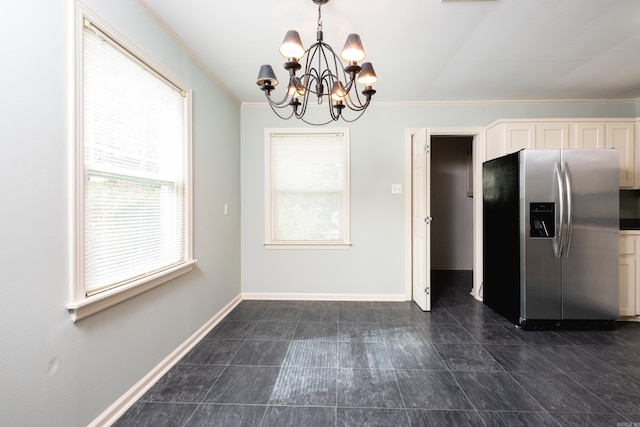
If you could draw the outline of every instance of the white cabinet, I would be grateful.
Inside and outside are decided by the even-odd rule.
[[[636,316],[639,313],[636,301],[638,280],[637,273],[638,258],[640,254],[638,250],[640,236],[622,234],[619,239],[620,244],[620,317]]]
[[[486,137],[486,158],[491,159],[526,148],[533,149],[581,148],[598,149],[618,148],[620,166],[619,173],[620,180],[618,185],[622,188],[640,188],[640,176],[636,177],[636,164],[640,164],[640,152],[635,147],[636,128],[640,127],[640,122],[633,120],[599,120],[595,121],[585,120],[560,120],[549,119],[545,120],[509,121],[499,121],[487,128]]]
[[[619,153],[620,167],[619,171],[620,175],[620,187],[627,188],[632,188],[636,185],[635,172],[634,122],[605,122],[605,148],[617,148]]]

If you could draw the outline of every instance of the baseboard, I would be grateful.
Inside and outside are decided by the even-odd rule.
[[[187,353],[197,344],[232,310],[239,304],[242,299],[242,295],[238,295],[217,313],[169,355],[107,409],[90,424],[89,427],[97,427],[110,426],[119,418],[149,389]]]
[[[394,302],[403,301],[407,301],[406,294],[341,294],[299,293],[242,293],[242,300],[298,300],[321,301],[390,301]]]

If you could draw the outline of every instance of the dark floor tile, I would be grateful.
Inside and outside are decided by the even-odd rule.
[[[588,390],[618,412],[632,414],[640,414],[640,377],[626,375],[613,373],[591,373],[581,372],[579,373],[570,373],[569,375]]]
[[[200,402],[205,395],[214,384],[225,368],[220,366],[186,365],[177,365],[172,368],[162,377],[142,396],[141,401],[154,402],[169,402],[196,403]]]
[[[495,358],[505,370],[517,372],[558,372],[561,370],[543,357],[531,347],[526,345],[484,345],[483,347]]]
[[[508,328],[498,324],[488,324],[481,327],[468,325],[465,329],[476,341],[482,344],[498,344],[502,345],[517,344],[523,344],[523,341],[519,339],[516,335],[511,332],[511,329],[515,330],[515,327]]]
[[[377,323],[377,318],[375,312],[372,308],[344,308],[341,306],[339,310],[339,322],[360,323]]]
[[[541,355],[563,371],[568,372],[618,372],[604,361],[597,358],[584,351],[583,346],[571,345],[566,346],[534,346],[535,350]]]
[[[543,409],[538,403],[534,401],[528,393],[506,372],[453,372],[454,376],[472,403],[478,410],[489,411],[542,411]]]
[[[437,410],[408,410],[408,415],[412,426],[427,427],[442,427],[446,426],[465,427],[474,427],[481,426],[484,424],[476,411],[459,411]]]
[[[441,309],[443,310],[433,310],[428,312],[424,312],[416,313],[416,310],[414,310],[414,316],[419,324],[456,324],[456,318],[450,315],[450,314],[447,310]]]
[[[258,321],[253,329],[249,334],[246,339],[259,340],[290,340],[293,338],[298,322]]]
[[[514,373],[513,376],[528,393],[549,412],[606,413],[611,413],[615,411],[591,393],[587,391],[579,384],[566,374],[562,373],[552,373],[539,372],[535,373]]]
[[[394,324],[394,323],[409,324],[413,324],[417,322],[417,320],[414,316],[413,312],[409,309],[376,309],[375,311],[376,317],[379,323]]]
[[[336,304],[335,308],[331,307],[319,306],[305,306],[301,314],[300,321],[323,322],[338,322],[338,309]]]
[[[335,322],[305,322],[299,321],[293,339],[299,341],[335,342],[338,341],[338,324]]]
[[[269,402],[270,404],[275,405],[310,406],[334,406],[336,401],[336,369],[330,368],[282,368],[275,383]]]
[[[267,321],[293,321],[297,322],[301,315],[302,311],[302,307],[284,307],[276,306],[274,307],[270,306],[265,312],[260,320]]]
[[[445,370],[446,366],[443,362],[433,346],[428,343],[402,342],[391,342],[385,344],[387,349],[392,366],[396,369],[412,369],[435,370]]]
[[[221,322],[205,336],[205,339],[222,339],[224,340],[237,339],[241,340],[246,338],[257,323],[256,321],[246,321],[226,320],[226,319]]]
[[[267,301],[250,300],[246,300],[239,303],[225,318],[225,320],[259,320],[264,314],[268,307],[270,303]]]
[[[239,366],[228,366],[220,376],[215,385],[203,399],[203,403],[222,403],[245,404],[267,404],[269,400],[281,368],[269,367]]]
[[[170,403],[137,402],[120,418],[112,425],[115,427],[167,427],[182,426],[189,418],[197,408],[197,404]]]
[[[595,414],[573,413],[556,413],[551,415],[558,423],[564,427],[633,427],[635,423],[631,422],[621,414]]]
[[[337,418],[336,427],[351,427],[355,426],[362,427],[388,427],[392,426],[397,427],[411,427],[405,409],[385,409],[363,408],[337,408]]]
[[[502,367],[480,344],[434,344],[434,346],[449,370],[456,371],[504,371]]]
[[[556,332],[558,335],[572,344],[577,345],[613,345],[617,343],[613,335],[609,331],[588,330],[560,330]]]
[[[569,345],[570,343],[555,332],[550,330],[524,330],[517,328],[511,330],[514,335],[515,335],[523,342],[529,345],[535,346],[542,345],[546,346],[559,345]]]
[[[338,343],[337,363],[339,368],[356,368],[379,369],[391,369],[392,365],[385,344],[378,342],[348,342],[344,343]]]
[[[265,412],[267,406],[247,405],[230,405],[208,404],[201,404],[197,409],[184,427],[224,426],[225,427],[259,427]]]
[[[551,415],[545,412],[497,412],[486,411],[478,413],[484,422],[486,427],[524,427],[551,426],[556,427],[558,424]],[[583,427],[589,426],[586,423]]]
[[[268,407],[261,427],[298,427],[302,426],[309,427],[321,427],[334,426],[336,423],[336,409],[325,407],[304,407],[282,406],[272,406]]]
[[[624,373],[633,374],[640,374],[640,346],[634,346],[613,345],[609,346],[587,346],[581,347],[589,354],[599,359],[604,361],[619,371]]]
[[[283,366],[292,367],[328,367],[333,368],[337,367],[337,342],[331,342],[296,341],[292,341],[283,362]]]
[[[239,349],[243,342],[239,340],[202,340],[183,357],[178,364],[213,365],[227,365]]]
[[[338,340],[342,342],[383,342],[383,338],[378,323],[338,323]]]
[[[433,343],[458,344],[465,343],[472,344],[477,342],[463,327],[458,324],[427,324],[422,326],[423,331],[424,330],[428,340]]]
[[[337,405],[345,407],[366,407],[389,408],[403,408],[403,402],[398,387],[394,371],[390,370],[364,369],[337,369]]]
[[[473,409],[473,407],[456,381],[448,371],[442,371],[400,370],[395,372],[406,409],[412,409],[453,410],[468,410]]]
[[[640,323],[636,322],[617,322],[614,329],[609,332],[614,339],[616,344],[623,345],[640,345]]]
[[[381,334],[385,342],[429,342],[427,336],[422,328],[416,324],[380,324],[380,328]]]
[[[274,341],[252,340],[245,340],[231,361],[229,365],[276,366],[281,366],[288,352],[292,342],[290,341]]]
[[[281,308],[290,308],[303,310],[307,306],[313,301],[297,300],[271,300],[268,309]]]

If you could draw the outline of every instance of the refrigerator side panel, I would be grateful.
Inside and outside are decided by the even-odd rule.
[[[520,174],[521,178],[520,200],[521,208],[520,234],[521,250],[521,316],[523,321],[548,320],[560,320],[562,315],[562,261],[556,257],[554,249],[558,244],[561,225],[560,220],[560,206],[559,191],[555,171],[555,164],[560,161],[560,150],[525,150],[520,153],[522,157]]]
[[[572,188],[572,225],[571,240],[567,258],[563,260],[563,318],[569,320],[582,320],[617,319],[619,315],[619,222],[618,155],[617,150],[563,150],[562,155],[563,163],[567,164]]]
[[[514,323],[517,323],[520,315],[519,308],[519,273],[519,234],[518,155],[515,153],[495,159],[483,163],[483,231],[484,235],[483,244],[483,299],[485,304]]]

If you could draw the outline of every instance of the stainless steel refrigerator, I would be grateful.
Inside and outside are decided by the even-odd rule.
[[[524,329],[551,328],[611,328],[619,315],[619,193],[618,151],[614,149],[608,150],[564,149],[560,150],[524,150],[483,163],[483,224],[484,256],[483,301],[491,308]]]

